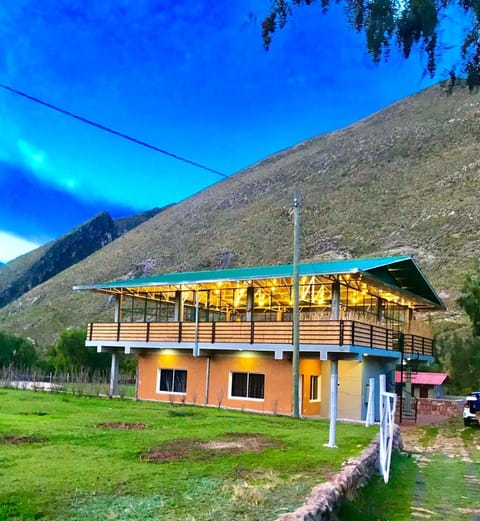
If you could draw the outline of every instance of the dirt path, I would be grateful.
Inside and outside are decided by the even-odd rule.
[[[402,437],[405,451],[412,455],[418,464],[418,468],[411,514],[413,519],[447,519],[457,521],[480,521],[480,428],[466,428],[457,420],[450,420],[440,424],[414,428],[402,428]]]

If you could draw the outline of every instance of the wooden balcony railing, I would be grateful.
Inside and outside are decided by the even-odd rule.
[[[197,330],[195,322],[155,323],[92,323],[88,325],[87,339],[91,341],[120,342],[193,342],[197,341],[203,344],[236,343],[245,344],[292,344],[292,322],[199,322]],[[300,322],[300,344],[313,345],[357,346],[390,350],[398,350],[399,332],[375,325],[351,320],[321,320]],[[404,354],[433,355],[433,339],[409,334],[404,334]]]

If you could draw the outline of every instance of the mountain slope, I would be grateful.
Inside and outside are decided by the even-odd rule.
[[[0,307],[19,297],[28,290],[47,280],[75,263],[80,261],[92,253],[110,242],[116,238],[116,231],[114,223],[109,214],[105,212],[98,215],[56,240],[16,259],[5,266],[0,273]]]
[[[113,220],[107,212],[103,212],[77,227],[61,237],[24,255],[6,264],[4,269],[0,272],[0,308],[19,297],[34,287],[73,265],[148,219],[163,210],[157,208],[152,210]]]
[[[220,252],[234,252],[232,266],[258,265],[292,261],[292,224],[289,210],[295,191],[302,196],[302,259],[383,255],[412,253],[447,303],[452,302],[461,284],[461,276],[480,248],[479,218],[480,170],[480,96],[459,88],[447,97],[441,86],[436,86],[395,104],[345,129],[316,137],[270,157],[155,216],[81,262],[28,293],[0,311],[0,328],[30,335],[43,344],[51,342],[62,328],[104,318],[110,320],[114,314],[105,298],[71,291],[73,285],[99,282],[127,275],[133,276],[170,271],[216,268]]]

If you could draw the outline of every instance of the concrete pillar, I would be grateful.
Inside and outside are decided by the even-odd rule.
[[[367,427],[374,424],[375,420],[375,378],[371,377],[373,378],[369,378],[368,390],[367,405],[367,409],[365,422],[365,426]]]
[[[379,377],[379,414],[380,422],[383,422],[384,414],[385,414],[384,401],[382,396],[386,391],[386,375],[384,374],[380,374]]]
[[[331,310],[331,320],[340,320],[340,283],[335,281],[332,285],[332,289]]]
[[[174,322],[183,322],[184,316],[184,308],[182,296],[182,292],[178,290],[175,292],[174,317]]]
[[[118,389],[119,367],[119,352],[113,351],[112,353],[111,364],[110,383],[109,396],[112,397],[118,394]]]
[[[329,414],[330,418],[329,437],[329,442],[325,446],[332,448],[336,448],[336,427],[338,404],[338,360],[330,360],[330,401]]]

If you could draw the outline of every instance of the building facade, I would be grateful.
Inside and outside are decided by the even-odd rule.
[[[112,354],[112,373],[111,392],[115,393],[119,352],[138,354],[138,398],[144,399],[224,407],[268,413],[292,414],[293,387],[292,358],[293,354],[294,288],[292,265],[281,265],[221,270],[165,274],[137,280],[126,280],[74,287],[112,296],[115,303],[112,322],[89,323],[86,345]],[[338,417],[359,420],[365,417],[370,379],[385,373],[393,389],[396,365],[403,356],[429,361],[433,354],[433,335],[430,327],[421,318],[427,313],[444,308],[443,304],[410,256],[299,264],[298,299],[299,334],[298,395],[301,415],[328,417],[331,391],[331,373],[338,375]]]

